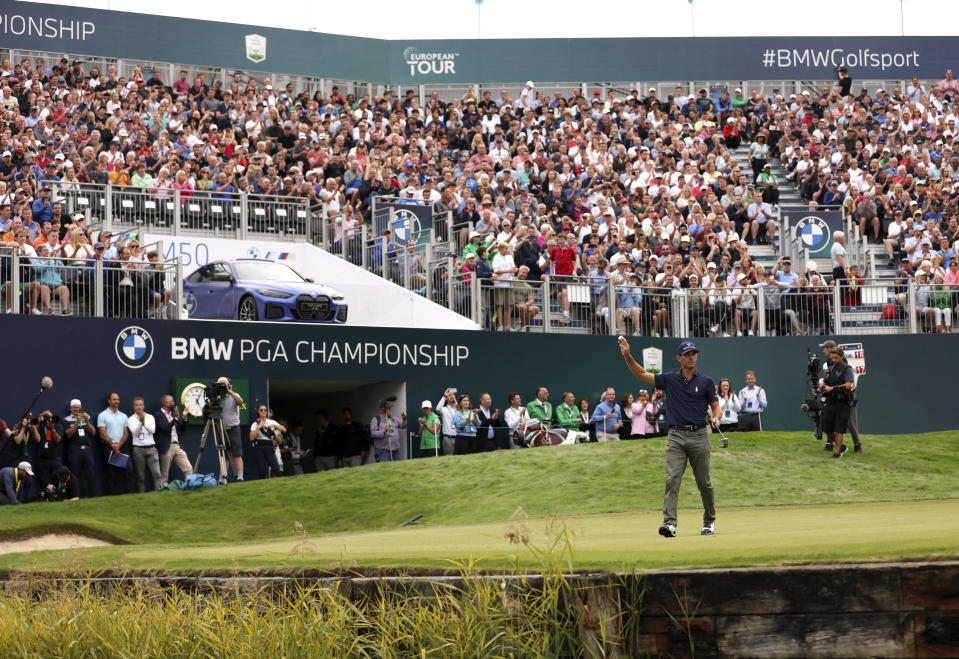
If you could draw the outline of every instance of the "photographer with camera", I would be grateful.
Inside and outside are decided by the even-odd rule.
[[[826,398],[822,421],[823,431],[827,433],[830,441],[834,444],[833,458],[841,458],[849,448],[843,445],[843,434],[848,425],[852,399],[852,390],[854,386],[853,368],[844,360],[844,351],[838,347],[829,348],[831,363],[823,382],[823,388]]]
[[[53,473],[53,480],[40,492],[40,501],[74,501],[80,499],[77,483],[70,469],[64,466],[60,466]]]
[[[90,421],[90,416],[82,408],[82,402],[78,399],[71,399],[70,404],[70,414],[63,419],[64,430],[64,438],[67,444],[67,454],[69,463],[73,469],[72,483],[77,487],[82,498],[87,498],[95,496],[94,484],[96,475],[93,452],[96,441],[96,431]]]
[[[239,410],[244,404],[243,398],[232,389],[231,381],[225,376],[221,376],[216,382],[221,385],[225,385],[226,389],[222,404],[222,418],[226,433],[226,452],[233,467],[237,482],[244,482],[243,446],[241,437]]]
[[[30,462],[22,461],[15,467],[5,467],[0,470],[0,505],[18,505],[25,502],[30,494],[30,480],[34,475]]]
[[[257,409],[258,418],[251,425],[249,437],[254,446],[254,455],[262,478],[269,478],[271,470],[276,477],[282,477],[283,473],[276,455],[276,446],[282,443],[282,433],[286,432],[286,428],[269,417],[269,410],[266,405],[260,404]]]
[[[53,482],[54,471],[62,466],[63,445],[62,447],[63,430],[59,423],[60,419],[48,410],[44,410],[36,419],[31,422],[30,431],[30,438],[37,443],[35,471],[39,481],[40,488],[45,489],[47,485]]]

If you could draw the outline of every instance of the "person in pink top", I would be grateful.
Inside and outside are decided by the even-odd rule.
[[[951,102],[959,92],[959,81],[954,80],[952,69],[946,71],[944,79],[939,83],[938,87]]]
[[[959,260],[954,256],[950,260],[950,264],[944,276],[944,283],[951,293],[951,301],[952,309],[955,311],[956,317],[959,317]]]
[[[635,438],[640,438],[655,435],[658,431],[655,419],[656,410],[654,405],[651,404],[648,391],[644,389],[639,391],[636,398],[631,407],[631,415],[632,419],[631,432],[631,436]]]

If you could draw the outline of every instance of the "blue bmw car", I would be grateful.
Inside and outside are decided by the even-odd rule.
[[[314,283],[283,263],[252,259],[238,259],[211,262],[192,273],[184,279],[184,306],[190,318],[321,322],[326,323],[346,323],[348,306],[342,294],[330,287]]]

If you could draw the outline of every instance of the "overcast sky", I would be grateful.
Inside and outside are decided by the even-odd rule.
[[[801,2],[765,3],[749,0],[613,0],[593,4],[566,0],[485,0],[478,10],[475,0],[380,0],[350,1],[271,0],[262,3],[249,0],[167,0],[155,3],[127,0],[62,0],[57,4],[297,29],[381,38],[407,39],[436,38],[496,38],[702,36],[882,36],[894,35],[952,36],[959,21],[959,2],[952,0],[805,0]]]

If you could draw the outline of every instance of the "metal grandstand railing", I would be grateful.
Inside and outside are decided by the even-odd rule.
[[[27,314],[93,317],[185,319],[183,308],[177,301],[182,300],[182,268],[178,259],[163,261],[122,261],[95,259],[89,249],[90,258],[63,258],[56,255],[24,256],[14,247],[0,248],[0,309],[9,314]]]

